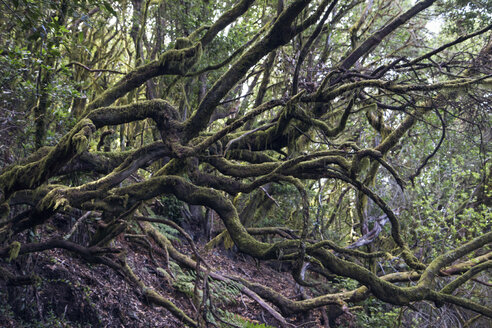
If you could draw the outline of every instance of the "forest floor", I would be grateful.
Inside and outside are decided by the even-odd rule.
[[[0,280],[0,327],[10,328],[27,327],[181,327],[185,326],[166,309],[147,303],[141,293],[112,269],[103,265],[91,264],[65,250],[56,249],[34,254],[22,256],[10,263],[4,262],[0,264],[12,272],[20,275],[35,274],[40,278],[36,284],[24,286],[6,286],[4,281]],[[299,299],[298,287],[288,272],[281,272],[281,268],[274,269],[272,263],[254,261],[251,257],[227,250],[220,246],[206,252],[202,252],[203,257],[218,274],[241,276],[249,281],[259,283],[281,292],[288,298]],[[192,317],[196,311],[192,301],[192,297],[176,284],[170,282],[157,267],[168,268],[165,255],[154,253],[151,257],[148,250],[120,236],[111,246],[123,249],[126,253],[127,263],[144,283],[166,297]],[[279,323],[256,302],[244,295],[238,293],[230,300],[216,304],[217,308],[240,316],[241,320],[278,327]],[[291,317],[287,319],[298,327],[323,327],[320,311],[314,311],[308,316]],[[185,241],[176,240],[172,243],[183,253],[191,256],[192,252]],[[203,244],[198,243],[197,247],[203,250]]]

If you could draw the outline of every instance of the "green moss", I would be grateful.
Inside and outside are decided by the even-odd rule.
[[[193,43],[189,38],[181,37],[180,37],[176,39],[175,45],[175,49],[179,50],[180,49],[188,48],[192,47]]]
[[[169,284],[171,284],[173,280],[172,276],[164,269],[160,267],[157,267],[156,270],[159,274],[163,276]]]
[[[47,195],[42,199],[36,209],[39,211],[53,210],[66,208],[69,204],[68,200],[63,193],[66,188],[62,187],[58,187],[60,188],[55,188],[47,193]]]
[[[9,202],[5,202],[1,204],[0,205],[0,220],[6,220],[10,212],[10,207],[8,203]]]
[[[91,120],[87,119],[83,119],[66,135],[60,141],[57,146],[53,148],[43,157],[37,161],[24,165],[17,165],[0,175],[0,185],[2,185],[4,194],[7,199],[13,192],[22,189],[32,189],[41,184],[75,156],[86,150],[89,142],[88,139],[95,130]]]
[[[159,62],[161,68],[170,74],[176,74],[183,75],[201,58],[202,52],[202,46],[199,42],[192,46],[185,48],[172,49],[166,52],[160,57]],[[184,40],[179,41],[179,45],[182,46],[186,44]],[[178,40],[177,45],[178,47]]]
[[[16,241],[15,241],[11,243],[9,251],[9,255],[8,262],[9,262],[17,258],[18,257],[21,246],[20,242]]]

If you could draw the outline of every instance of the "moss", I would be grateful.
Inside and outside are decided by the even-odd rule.
[[[8,203],[9,202],[5,202],[1,204],[0,205],[0,220],[6,220],[10,212],[10,207]]]
[[[227,251],[227,249],[232,249],[232,248],[234,245],[234,243],[229,233],[226,232],[224,236],[224,247]]]
[[[350,175],[353,179],[354,178],[369,167],[370,161],[368,157],[362,157],[358,155],[357,155],[355,156],[354,156],[350,170]]]
[[[180,37],[176,39],[175,44],[175,49],[179,50],[180,49],[188,48],[192,47],[193,43],[189,38],[181,37]]]
[[[17,258],[19,254],[21,246],[20,242],[16,241],[15,241],[11,243],[9,251],[9,255],[8,262],[9,262]]]
[[[159,59],[159,63],[161,70],[174,74],[184,75],[201,57],[202,53],[202,46],[200,41],[193,46],[186,48],[171,49],[163,54]],[[175,45],[183,46],[187,44],[187,41],[181,40]]]
[[[208,251],[215,247],[223,240],[225,235],[227,231],[225,230],[224,230],[215,237],[208,242],[204,247],[204,249]]]
[[[179,308],[173,303],[167,299],[162,296],[154,290],[146,286],[141,279],[138,278],[133,271],[125,261],[122,267],[123,272],[127,278],[140,288],[147,301],[163,307],[169,310],[170,312],[189,326],[193,327],[197,327],[196,322],[189,317]]]
[[[156,270],[159,274],[163,276],[169,284],[171,284],[173,280],[172,276],[164,269],[160,267],[157,267]]]
[[[67,188],[62,187],[58,188],[55,188],[47,193],[47,195],[41,200],[37,206],[37,211],[44,211],[48,210],[53,209],[53,210],[66,208],[69,204],[68,200],[62,192]]]
[[[37,161],[29,163],[25,165],[17,165],[0,175],[0,185],[2,185],[5,198],[8,198],[14,192],[21,189],[32,189],[38,186],[54,174],[59,169],[73,158],[87,149],[89,141],[88,139],[95,130],[95,127],[90,119],[83,119],[66,135],[60,141],[57,146],[53,148],[43,157]]]
[[[107,225],[103,224],[98,228],[94,236],[90,242],[90,246],[101,245],[99,246],[104,246],[108,245],[111,241],[126,230],[128,226],[128,223],[121,220],[114,220]]]
[[[152,303],[162,306],[167,309],[186,324],[191,327],[198,327],[198,324],[194,320],[189,317],[180,309],[176,305],[159,294],[154,290],[150,288],[144,287],[143,286],[142,291],[147,300]]]
[[[86,150],[87,150],[89,144],[89,140],[87,136],[89,136],[90,135],[89,126],[86,126],[74,135],[72,139],[73,145],[76,151],[75,154],[80,154]]]

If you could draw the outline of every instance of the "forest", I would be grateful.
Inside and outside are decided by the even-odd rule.
[[[492,327],[492,1],[483,0],[0,0],[0,327],[416,327]]]

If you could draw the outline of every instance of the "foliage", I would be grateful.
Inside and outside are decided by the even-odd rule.
[[[398,326],[399,321],[399,317],[401,309],[395,308],[389,308],[377,300],[371,299],[363,302],[362,306],[364,310],[356,312],[356,319],[354,325],[357,327],[361,327],[367,328],[374,327],[389,328],[393,327]],[[413,323],[414,325],[417,323]]]
[[[217,305],[224,306],[236,303],[236,298],[239,294],[239,288],[233,281],[227,282],[216,280],[211,280],[210,285],[210,289],[212,293],[212,297],[217,303]],[[180,266],[173,262],[170,262],[170,270],[172,271],[174,279],[173,286],[181,292],[192,298],[193,296],[195,285],[197,279],[195,271],[191,270],[187,271],[183,271]],[[203,292],[200,288],[200,299],[203,295]]]
[[[208,278],[211,297],[202,304],[194,299],[198,314],[189,315],[134,274],[124,251],[118,250],[120,240],[145,242],[148,250],[158,247],[170,265],[173,288],[193,299],[207,295],[200,283],[205,268],[197,268],[202,242],[237,250],[260,261],[288,261],[292,277],[303,289],[304,301],[287,299],[279,292],[254,283],[249,288],[273,305],[286,317],[330,305],[358,326],[431,325],[436,312],[428,303],[444,308],[442,322],[456,316],[464,326],[474,312],[490,319],[490,291],[483,287],[468,291],[470,284],[488,285],[472,277],[479,275],[490,281],[491,205],[491,115],[492,10],[490,1],[434,0],[410,1],[308,0],[224,1],[84,0],[0,1],[0,211],[0,254],[22,272],[30,262],[25,254],[59,248],[78,254],[84,261],[106,265],[116,271],[151,302],[164,307],[188,326],[204,326],[200,319],[218,322],[207,306],[232,305],[240,292],[240,286]],[[63,239],[72,223],[80,224],[78,243]],[[216,309],[222,317],[238,325],[253,326],[230,312]],[[161,223],[144,224],[146,214],[152,219],[168,219],[181,226],[182,231]],[[9,266],[0,283],[16,280]],[[184,246],[193,249],[192,257],[182,254]],[[174,262],[197,269],[185,271]],[[84,220],[94,212],[99,220]],[[322,297],[311,303],[313,294]]]
[[[179,231],[172,227],[166,224],[154,223],[154,224],[161,234],[163,234],[167,239],[172,240],[179,240],[178,235],[179,237]],[[176,211],[162,211],[161,207],[158,212],[163,213],[168,213],[170,217],[172,220],[176,220],[176,212],[177,211],[179,211],[180,207],[175,206],[174,208]],[[146,207],[146,210],[150,213],[150,217],[159,219],[160,218],[167,218],[155,214],[155,212],[150,207]],[[172,203],[171,206],[166,208],[172,208]]]

